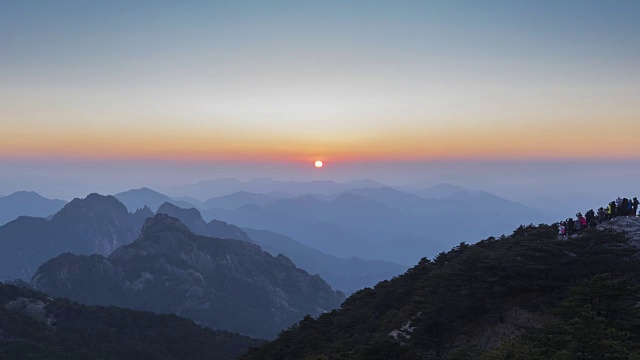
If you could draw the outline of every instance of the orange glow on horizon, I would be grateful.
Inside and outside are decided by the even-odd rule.
[[[561,123],[512,124],[500,127],[457,127],[437,129],[421,128],[400,128],[351,136],[347,133],[331,136],[326,134],[301,136],[296,134],[255,132],[195,131],[182,130],[172,132],[167,129],[138,129],[125,131],[121,129],[62,129],[53,127],[23,128],[10,124],[0,136],[0,159],[59,158],[82,159],[210,161],[248,161],[314,163],[318,160],[318,154],[322,154],[322,161],[336,163],[388,161],[516,159],[554,159],[565,158],[588,159],[629,159],[640,158],[640,147],[636,143],[637,125],[632,122],[615,126],[595,126],[574,121]]]

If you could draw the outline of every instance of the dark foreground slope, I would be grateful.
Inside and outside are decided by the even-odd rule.
[[[260,341],[236,334],[203,328],[189,320],[172,315],[160,315],[112,307],[85,306],[65,300],[54,300],[41,293],[0,283],[0,359],[150,359],[234,359],[249,347],[257,345]]]
[[[315,316],[338,307],[344,298],[344,294],[335,291],[317,275],[312,276],[297,267],[286,256],[273,257],[254,244],[239,240],[210,238],[196,235],[178,220],[165,214],[159,214],[146,221],[139,239],[131,244],[119,248],[106,258],[98,255],[80,256],[67,253],[50,260],[39,268],[31,281],[35,288],[56,297],[66,297],[86,304],[111,305],[163,313],[171,313],[192,319],[202,325],[237,332],[254,337],[270,339],[308,314]]]
[[[490,238],[471,246],[462,244],[447,253],[441,253],[432,261],[425,259],[401,276],[355,293],[344,302],[342,307],[315,320],[309,317],[281,334],[278,339],[248,353],[244,359],[476,359],[601,359],[606,358],[627,359],[640,352],[640,318],[636,304],[640,301],[636,282],[640,274],[636,256],[638,252],[624,235],[610,231],[590,231],[569,240],[558,240],[554,226],[520,227],[512,236],[499,239]]]

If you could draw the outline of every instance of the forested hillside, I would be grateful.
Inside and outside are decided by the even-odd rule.
[[[640,274],[640,267],[635,258],[638,252],[623,234],[612,231],[590,230],[568,240],[558,240],[556,226],[541,225],[518,228],[511,236],[485,239],[472,246],[463,243],[446,253],[440,254],[432,260],[425,259],[401,276],[355,293],[344,302],[341,308],[315,319],[308,317],[280,335],[278,339],[248,353],[244,359],[486,359],[574,359],[633,358],[640,350],[640,316],[636,305],[640,300],[636,280]]]

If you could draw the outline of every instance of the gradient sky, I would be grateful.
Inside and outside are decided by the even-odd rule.
[[[292,162],[322,159],[328,164],[340,162],[476,159],[640,158],[640,2],[636,1],[126,1],[47,1],[3,0],[0,5],[0,158],[6,161],[42,159],[127,159],[210,161]]]

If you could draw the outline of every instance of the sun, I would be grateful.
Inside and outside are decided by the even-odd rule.
[[[315,162],[315,167],[317,168],[321,168],[323,166],[323,162],[319,160]]]

